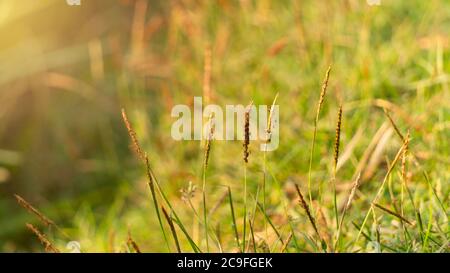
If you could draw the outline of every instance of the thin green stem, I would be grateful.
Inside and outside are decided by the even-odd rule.
[[[314,121],[314,128],[312,144],[310,152],[309,164],[308,177],[308,194],[311,210],[312,208],[312,212],[314,215],[314,211],[312,197],[311,179],[312,165],[314,152],[315,148],[315,144],[317,132],[317,121],[318,117],[316,117],[316,119]]]
[[[300,250],[294,230],[295,230],[291,218],[288,213],[288,210],[285,198],[282,198],[283,205],[284,211],[290,227],[291,233],[292,231],[294,245],[295,245],[298,250]],[[280,182],[276,177],[270,168],[268,171],[276,185],[277,185],[279,194],[281,196],[283,196],[282,186]]]
[[[245,252],[246,240],[246,235],[247,217],[247,164],[245,164],[244,167],[244,207],[243,232],[243,243],[242,252],[246,253]]]
[[[203,182],[202,186],[203,200],[203,214],[204,226],[205,238],[206,242],[207,252],[209,252],[209,248],[208,229],[207,213],[206,202],[206,166],[204,166],[203,171]]]
[[[232,219],[232,224],[235,235],[235,237],[238,249],[240,249],[239,235],[238,233],[236,219],[234,210],[233,201],[231,190],[231,189],[228,185],[228,195],[230,207]]]
[[[265,147],[263,155],[263,183],[262,188],[263,202],[263,206],[264,214],[266,211],[266,171],[267,173],[266,166],[267,162],[266,162],[267,144],[265,144]],[[268,235],[267,230],[267,222],[265,218],[264,219],[264,227],[266,239],[267,239]]]
[[[186,237],[195,253],[201,252],[200,248],[194,242],[182,223],[180,219],[173,208],[167,197],[163,191],[158,181],[154,175],[149,165],[148,164],[149,172],[150,176],[152,177],[154,182],[155,182],[156,188],[164,201],[170,209],[172,213],[174,218],[174,222],[178,225]]]
[[[333,182],[333,198],[334,210],[336,225],[337,231],[339,228],[339,216],[337,203],[337,199],[336,182],[336,168],[334,168],[333,175],[332,184]]]
[[[399,159],[401,154],[407,145],[403,144],[397,153],[388,170],[378,191],[375,196],[370,205],[370,208],[365,217],[357,236],[354,243],[355,246],[359,239],[370,214],[373,210],[374,203],[376,203],[384,190],[384,187],[397,162]]]
[[[171,250],[165,231],[161,217],[158,202],[155,191],[154,183],[155,181],[153,178],[151,169],[149,163],[148,158],[145,154],[144,160],[145,160],[147,174],[148,180],[149,178],[148,184],[151,194],[155,211],[157,216],[160,227],[163,234],[164,239],[169,252],[171,252]]]

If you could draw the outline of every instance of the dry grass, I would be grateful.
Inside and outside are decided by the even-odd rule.
[[[381,204],[374,203],[374,206],[382,210],[387,213],[396,217],[402,221],[410,225],[412,225],[412,223],[408,220],[399,214],[387,208],[380,205]]]
[[[317,227],[316,221],[312,214],[309,206],[306,202],[302,194],[298,185],[299,184],[295,184],[296,190],[299,197],[299,202],[301,206],[304,210],[308,218],[308,219],[312,226],[315,232],[321,241],[321,236]]]
[[[318,103],[317,106],[316,113],[314,121],[314,128],[312,141],[309,160],[308,179],[308,193],[310,205],[312,206],[312,187],[311,182],[312,166],[314,153],[316,144],[317,132],[317,128],[320,114],[325,98],[327,91],[328,85],[331,69],[331,65],[330,65],[327,70],[325,74],[325,77],[323,81],[321,90]]]
[[[128,235],[127,242],[129,246],[131,246],[132,249],[137,253],[141,253],[141,251],[138,245],[132,237],[131,235],[131,231],[129,229],[128,231]]]
[[[27,223],[26,226],[38,239],[44,247],[46,252],[54,253],[58,253],[60,252],[49,240],[45,234],[41,232],[35,227],[31,224]]]
[[[55,228],[56,226],[55,222],[51,220],[48,218],[33,206],[19,195],[16,194],[14,195],[19,205],[21,205],[24,209],[33,214],[45,225],[48,227],[54,226]]]

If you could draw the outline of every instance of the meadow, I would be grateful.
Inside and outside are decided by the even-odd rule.
[[[206,1],[183,0],[163,1],[150,0],[82,1],[81,6],[69,6],[62,0],[34,1],[19,0],[0,2],[0,200],[0,252],[13,252],[253,252],[449,252],[450,140],[450,51],[450,2],[442,0],[381,1],[380,5],[369,5],[367,1],[272,1],[228,0]],[[174,140],[170,132],[175,120],[170,114],[175,105],[194,106],[194,97],[202,97],[206,104],[267,106],[269,117],[275,105],[279,107],[279,146],[273,151],[260,150],[260,146],[271,142],[250,139],[247,110],[240,128],[243,134],[242,140],[214,140],[214,129],[209,130],[205,140]],[[269,136],[274,125],[268,118],[266,131]]]

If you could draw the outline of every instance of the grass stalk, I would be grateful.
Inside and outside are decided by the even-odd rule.
[[[266,188],[267,166],[267,146],[271,141],[272,134],[273,114],[274,109],[279,93],[277,93],[272,103],[272,105],[269,111],[269,115],[268,120],[266,131],[267,135],[267,139],[265,145],[264,143],[263,160],[263,181],[262,186],[263,206],[263,210],[266,211]],[[265,218],[264,219],[264,227],[265,233],[266,239],[268,235],[267,230],[267,222]]]
[[[257,206],[258,208],[263,214],[269,224],[274,231],[278,239],[281,243],[282,244],[284,244],[284,242],[281,235],[273,223],[268,215],[263,211],[262,206],[259,202],[257,202]]]
[[[359,173],[352,187],[351,191],[349,195],[345,206],[342,212],[340,220],[339,225],[337,232],[335,244],[334,249],[336,250],[339,245],[340,240],[340,236],[344,219],[345,216],[350,207],[355,195],[356,191],[360,185],[361,173]]]
[[[334,149],[333,166],[333,176],[332,180],[333,192],[333,197],[334,209],[336,225],[336,230],[340,229],[339,228],[339,216],[337,204],[336,180],[337,166],[339,156],[340,144],[340,139],[342,120],[342,103],[339,108],[337,121],[335,137]]]
[[[31,224],[27,223],[26,226],[38,239],[45,248],[45,251],[48,252],[54,253],[58,253],[60,252],[50,241],[45,234],[39,231],[39,229],[38,229]]]
[[[393,211],[388,209],[389,208],[384,207],[381,205],[377,203],[374,203],[374,206],[389,214],[394,216],[401,220],[401,221],[406,223],[410,225],[412,225],[412,223],[404,217],[401,215]]]
[[[233,228],[238,249],[241,249],[240,246],[239,236],[237,226],[235,214],[231,189],[228,185],[228,198],[231,212],[232,220],[232,226]]]
[[[132,238],[130,228],[128,231],[128,235],[127,242],[129,246],[131,246],[132,250],[133,248],[136,253],[142,253],[138,245],[134,239]]]
[[[204,156],[203,168],[202,175],[202,191],[203,213],[203,217],[205,237],[207,252],[209,252],[208,223],[206,200],[206,174],[209,161],[210,154],[212,141],[214,134],[215,126],[214,128],[213,117],[212,113],[209,118],[208,125],[209,123],[209,132],[205,143]]]
[[[297,193],[299,197],[299,202],[301,206],[304,210],[314,230],[318,237],[321,242],[323,241],[321,236],[318,230],[316,222],[314,217],[312,214],[309,206],[305,200],[303,194],[302,194],[298,185],[299,184],[295,184],[295,186]]]
[[[257,253],[256,244],[255,238],[254,235],[254,231],[252,221],[253,220],[249,219],[249,225],[252,242],[253,248],[254,253]]]
[[[201,252],[199,248],[192,239],[177,215],[173,209],[171,204],[166,196],[162,190],[157,179],[152,170],[147,154],[143,152],[143,151],[138,141],[136,133],[129,122],[128,118],[124,109],[122,109],[122,114],[123,120],[126,126],[134,148],[137,155],[144,163],[148,180],[148,183],[153,201],[154,207],[158,220],[166,245],[170,253],[170,248],[169,244],[163,225],[158,205],[158,202],[155,189],[157,189],[164,202],[168,205],[172,212],[176,221],[175,221],[182,231],[188,240],[194,252]]]
[[[250,135],[250,115],[251,107],[254,103],[252,101],[247,107],[246,112],[245,110],[244,127],[244,138],[243,149],[244,171],[244,207],[243,228],[243,232],[242,251],[245,252],[246,248],[245,249],[246,243],[246,237],[247,215],[247,168],[248,160],[250,152],[249,153]]]
[[[161,209],[168,223],[170,228],[175,242],[176,248],[178,253],[181,253],[181,249],[178,238],[175,228],[173,224],[173,220],[172,219],[167,212],[163,206],[161,206]]]
[[[403,152],[403,150],[406,146],[405,143],[404,143],[399,150],[396,155],[394,159],[390,165],[386,174],[378,191],[377,192],[370,205],[370,207],[364,218],[363,222],[360,229],[354,242],[355,246],[359,239],[367,221],[374,208],[374,204],[377,202],[381,195],[384,189],[384,187],[386,183],[396,164]]]
[[[13,194],[16,199],[17,203],[30,213],[35,215],[39,220],[42,223],[47,227],[49,228],[53,227],[62,235],[67,238],[69,238],[69,237],[54,221],[47,217],[30,203],[23,198],[17,194]]]
[[[317,103],[316,115],[314,121],[314,126],[313,137],[311,146],[309,162],[308,179],[308,194],[309,198],[310,206],[312,206],[312,196],[311,179],[312,167],[313,157],[315,149],[315,145],[317,134],[317,129],[320,112],[324,102],[325,97],[327,90],[329,79],[331,69],[331,65],[330,65],[327,70],[325,76],[322,86],[318,104]]]

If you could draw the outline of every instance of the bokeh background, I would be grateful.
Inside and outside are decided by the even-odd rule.
[[[276,221],[284,191],[289,200],[289,181],[306,182],[315,108],[324,74],[329,64],[333,65],[329,92],[320,123],[313,179],[323,179],[331,168],[335,118],[339,102],[344,101],[343,142],[344,155],[339,178],[343,186],[350,182],[364,153],[376,134],[383,135],[384,143],[363,168],[366,182],[380,181],[385,173],[387,156],[392,158],[400,144],[392,130],[388,131],[382,107],[388,108],[404,132],[411,130],[413,148],[424,166],[444,203],[448,204],[449,186],[449,72],[450,2],[443,0],[382,1],[380,6],[371,6],[362,0],[320,1],[219,0],[214,1],[176,0],[169,1],[141,0],[81,0],[81,6],[68,6],[64,0],[3,0],[0,6],[0,251],[42,251],[41,247],[25,227],[26,222],[39,223],[15,203],[13,193],[20,194],[53,219],[88,251],[123,251],[128,227],[146,251],[166,251],[152,210],[142,167],[132,152],[126,129],[122,123],[120,109],[125,108],[162,184],[181,215],[189,222],[193,214],[180,197],[180,190],[190,182],[200,185],[203,147],[197,142],[175,142],[170,137],[170,110],[174,104],[192,104],[192,98],[203,94],[205,60],[211,54],[211,100],[218,104],[270,104],[277,92],[279,97],[281,128],[279,149],[270,154],[270,169],[281,184],[270,177],[269,211]],[[231,185],[240,193],[242,177],[241,142],[217,143],[212,151],[209,184],[211,207],[223,194],[223,185]],[[254,144],[250,165],[249,180],[256,184],[260,177],[261,155]],[[225,209],[215,218],[228,230],[231,223]],[[426,183],[418,178],[416,192],[427,192]],[[49,236],[64,248],[66,241],[50,232]],[[377,186],[366,183],[367,191]]]

